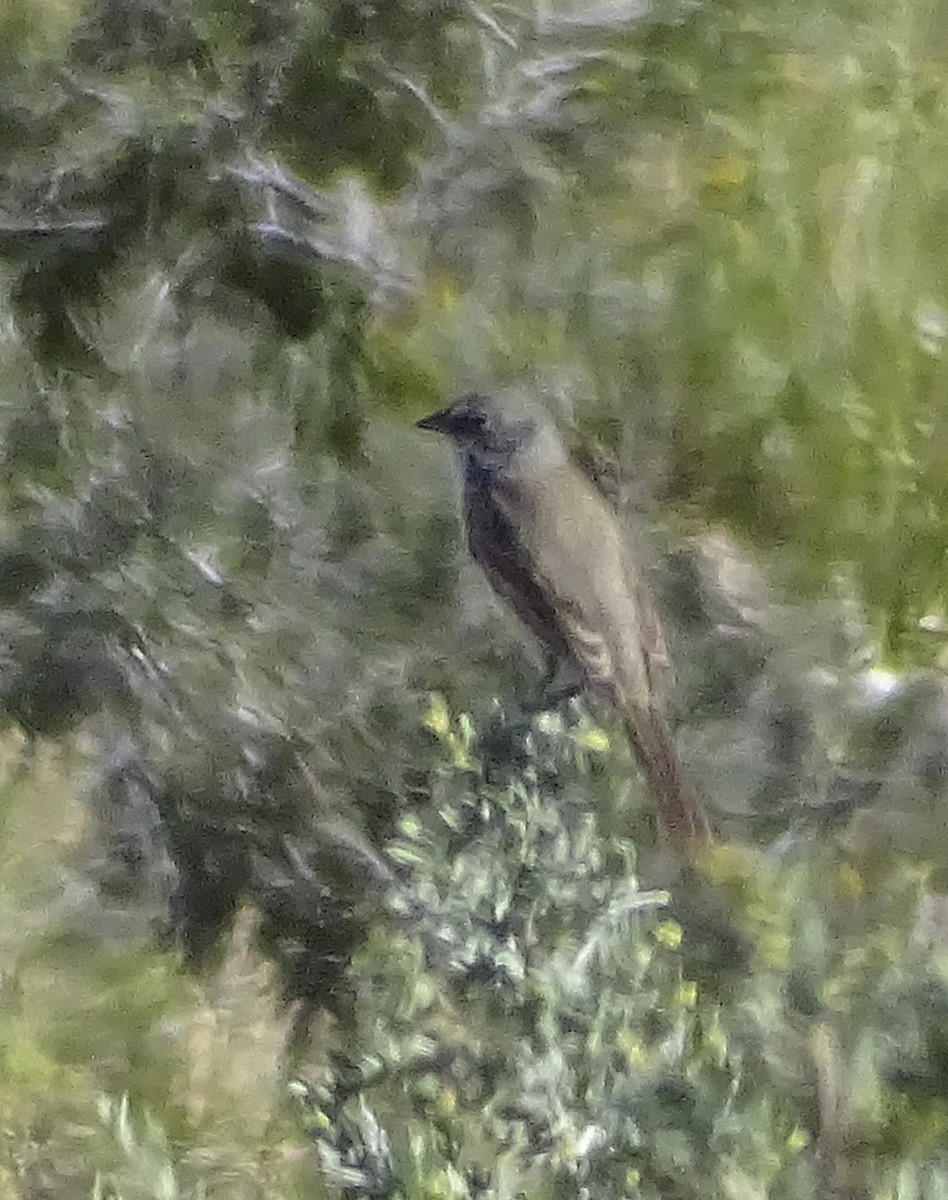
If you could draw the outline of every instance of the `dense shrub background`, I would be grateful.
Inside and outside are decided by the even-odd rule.
[[[945,421],[948,9],[925,0],[707,3],[285,0],[9,0],[0,10],[0,714],[0,1197],[645,1197],[934,1198],[948,1196],[948,969],[946,961]],[[722,840],[699,871],[683,876],[657,843],[633,768],[607,714],[572,708],[528,718],[539,675],[537,652],[495,602],[460,548],[453,464],[412,422],[459,390],[516,383],[539,390],[618,507],[653,571],[678,667],[672,697],[683,752],[708,796]]]

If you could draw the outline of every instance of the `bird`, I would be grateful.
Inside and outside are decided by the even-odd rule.
[[[556,661],[575,673],[588,693],[605,699],[617,712],[668,841],[685,859],[692,860],[711,841],[711,830],[700,795],[680,759],[658,685],[659,668],[668,662],[667,644],[650,591],[627,546],[616,513],[597,488],[570,457],[550,415],[525,392],[492,396],[470,391],[417,422],[418,428],[446,435],[456,446],[463,473],[463,509],[468,547],[496,594],[510,606]]]

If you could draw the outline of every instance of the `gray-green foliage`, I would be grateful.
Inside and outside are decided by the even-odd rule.
[[[3,1128],[13,1130],[0,1192],[75,1189],[70,1130],[81,1096],[100,1187],[147,1193],[153,1182],[102,1151],[90,1089],[154,1106],[180,1075],[140,1033],[181,1012],[168,953],[150,946],[99,958],[116,908],[160,917],[196,962],[209,963],[245,903],[293,1011],[291,1029],[268,1032],[300,1069],[295,1100],[331,1183],[353,1194],[823,1195],[865,1185],[880,1195],[944,1195],[944,1095],[937,892],[943,870],[944,691],[934,675],[878,698],[860,670],[883,650],[907,666],[938,662],[944,584],[942,391],[945,14],[939,3],[627,5],[131,0],[53,5],[17,0],[0,11],[0,368],[3,433],[0,532],[0,711],[35,743],[82,731],[97,765],[88,789],[100,828],[70,871],[87,903],[75,928],[25,873],[4,918]],[[530,656],[457,555],[451,468],[409,425],[453,389],[527,377],[574,433],[616,462],[618,504],[672,514],[697,549],[668,554],[659,577],[678,652],[680,739],[728,835],[772,845],[770,858],[709,864],[705,880],[673,882],[665,908],[647,878],[652,834],[622,752],[586,725],[524,722],[491,707],[529,689]],[[160,1116],[183,1151],[158,1154],[157,1187],[295,1190],[286,1174],[217,1153],[190,1100],[169,1100]],[[232,1136],[265,1159],[284,1131],[255,1119]],[[305,1045],[320,1007],[340,1022],[307,1071]],[[69,1022],[50,979],[103,998]],[[16,864],[28,821],[5,829],[4,865]],[[115,1110],[121,1150],[148,1121]],[[780,585],[768,590],[747,566],[755,552]],[[720,519],[746,540],[746,550],[707,532]],[[809,588],[823,601],[792,609],[786,596]],[[240,1112],[253,1083],[222,1092]],[[445,714],[460,707],[476,714],[460,729]]]
[[[349,1043],[333,1063],[303,1074],[293,1087],[332,1180],[353,1195],[416,1196],[614,1195],[646,1197],[892,1195],[909,1186],[943,1196],[948,1178],[937,1140],[946,1110],[938,1081],[944,1056],[938,1026],[946,995],[920,928],[905,942],[925,880],[909,870],[873,873],[887,892],[878,902],[864,894],[866,879],[838,848],[788,847],[781,861],[722,849],[707,861],[705,882],[678,880],[670,894],[639,884],[632,842],[608,829],[618,780],[601,766],[606,746],[591,729],[543,723],[527,739],[520,768],[486,783],[471,723],[435,706],[428,718],[446,756],[435,786],[438,814],[423,824],[410,812],[389,851],[402,879],[393,907],[403,930],[372,939],[355,961],[359,982]]]

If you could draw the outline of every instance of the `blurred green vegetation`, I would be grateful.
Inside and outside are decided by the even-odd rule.
[[[945,413],[948,8],[933,0],[664,3],[293,0],[15,0],[0,9],[0,1198],[183,1196],[810,1198],[948,1197],[948,909]],[[411,423],[457,391],[516,382],[538,390],[622,512],[653,570],[677,665],[673,701],[683,753],[707,795],[722,841],[692,875],[676,871],[657,842],[633,769],[606,716],[581,707],[526,717],[540,663],[460,549],[453,465]]]

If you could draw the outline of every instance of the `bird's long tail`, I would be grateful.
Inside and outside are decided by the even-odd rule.
[[[679,852],[690,858],[711,841],[711,831],[699,793],[685,771],[678,754],[670,727],[664,715],[655,708],[625,705],[622,715],[627,736],[656,807],[659,819],[670,841]]]

